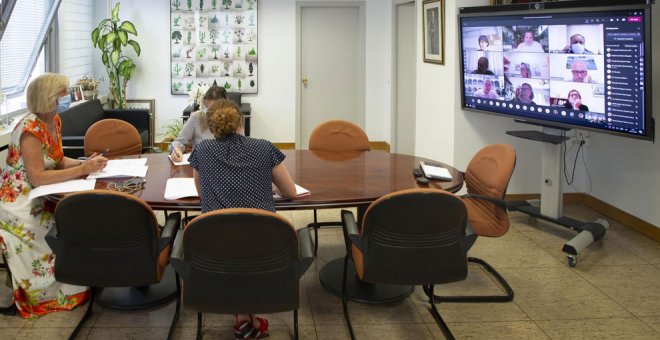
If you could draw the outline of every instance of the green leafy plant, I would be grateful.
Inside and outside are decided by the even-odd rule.
[[[118,15],[119,7],[120,3],[117,3],[112,10],[110,18],[103,19],[91,33],[91,37],[94,47],[98,47],[101,51],[102,61],[108,74],[110,82],[110,91],[113,95],[115,107],[120,108],[126,108],[126,85],[135,72],[136,66],[131,58],[123,54],[122,48],[130,45],[139,58],[141,51],[139,43],[134,40],[129,40],[129,34],[137,36],[137,31],[133,23],[129,21],[120,22]]]
[[[164,125],[163,127],[164,131],[160,134],[158,135],[164,137],[163,140],[164,143],[168,143],[174,141],[178,136],[183,126],[182,120],[180,119],[174,119],[173,118],[172,123]]]

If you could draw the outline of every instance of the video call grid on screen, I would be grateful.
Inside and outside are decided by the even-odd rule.
[[[480,17],[462,17],[460,22],[462,35],[461,44],[463,59],[463,90],[465,107],[518,116],[622,132],[628,134],[645,134],[644,105],[644,24],[644,9],[534,15],[529,14]]]

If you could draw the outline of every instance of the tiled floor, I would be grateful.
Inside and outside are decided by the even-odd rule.
[[[439,309],[457,339],[660,339],[660,244],[614,222],[603,241],[593,245],[581,256],[577,267],[569,268],[560,247],[575,233],[540,222],[534,223],[524,215],[511,213],[512,228],[505,236],[491,239],[480,237],[470,254],[487,260],[507,279],[515,291],[515,299],[512,303],[470,304],[440,304]],[[347,339],[348,335],[343,319],[340,299],[326,292],[319,283],[318,271],[327,262],[342,255],[344,248],[340,229],[322,229],[318,258],[304,277],[299,318],[301,339]],[[412,296],[398,303],[376,306],[351,303],[349,307],[358,339],[444,339],[432,317],[423,293],[418,287]],[[145,311],[123,312],[97,307],[78,339],[165,339],[175,304],[171,304]],[[0,317],[0,339],[65,339],[83,314],[83,308],[72,312],[55,313],[37,320],[24,320],[18,317]],[[497,293],[499,288],[478,267],[471,267],[467,281],[437,288],[438,294],[482,293]],[[225,315],[205,315],[204,339],[232,339],[233,316]],[[289,339],[292,334],[292,313],[267,315],[271,323],[271,339]],[[176,330],[175,339],[194,339],[197,314],[184,310]],[[575,217],[589,220],[599,217],[593,210],[577,206],[567,206],[564,212]],[[305,226],[312,218],[311,212],[285,212],[281,215],[292,220],[297,227]],[[339,218],[337,210],[320,211],[321,220],[335,220]]]

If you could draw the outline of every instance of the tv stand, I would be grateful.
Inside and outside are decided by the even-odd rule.
[[[568,138],[562,135],[560,130],[544,127],[542,131],[507,131],[508,134],[518,137],[544,142],[542,153],[542,182],[540,207],[535,205],[530,201],[514,201],[508,203],[508,210],[522,212],[534,218],[539,218],[561,226],[569,228],[578,232],[574,238],[564,244],[562,251],[566,253],[569,267],[577,266],[577,258],[590,244],[603,238],[606,231],[609,227],[609,223],[602,218],[592,222],[582,222],[562,215],[563,201],[562,179],[563,159],[561,152],[561,143]],[[531,136],[536,138],[529,138]]]

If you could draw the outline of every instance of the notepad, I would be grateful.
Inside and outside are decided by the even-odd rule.
[[[146,158],[138,158],[134,159],[125,159],[109,160],[104,169],[92,173],[87,176],[87,179],[112,178],[119,177],[145,177],[148,169]]]
[[[311,193],[310,191],[296,184],[295,186],[296,188],[296,197],[302,197],[310,195]],[[283,199],[283,197],[282,196],[278,194],[274,194],[273,197],[275,199]]]
[[[188,160],[191,154],[189,153],[187,153],[182,155],[182,160],[177,162],[172,159],[172,155],[171,154],[168,156],[171,161],[172,161],[174,165],[179,166],[184,165],[188,165],[190,164]]]
[[[96,181],[95,179],[86,180],[88,179],[78,179],[76,180],[71,180],[52,184],[44,185],[34,188],[30,192],[28,198],[31,199],[42,196],[59,193],[75,192],[79,191],[88,190],[94,190]]]
[[[171,178],[167,180],[166,185],[164,196],[165,200],[174,200],[187,197],[199,197],[194,181],[194,178]]]
[[[420,161],[420,165],[424,173],[425,177],[432,179],[452,180],[452,177],[448,170],[436,163],[427,162],[423,161]]]

